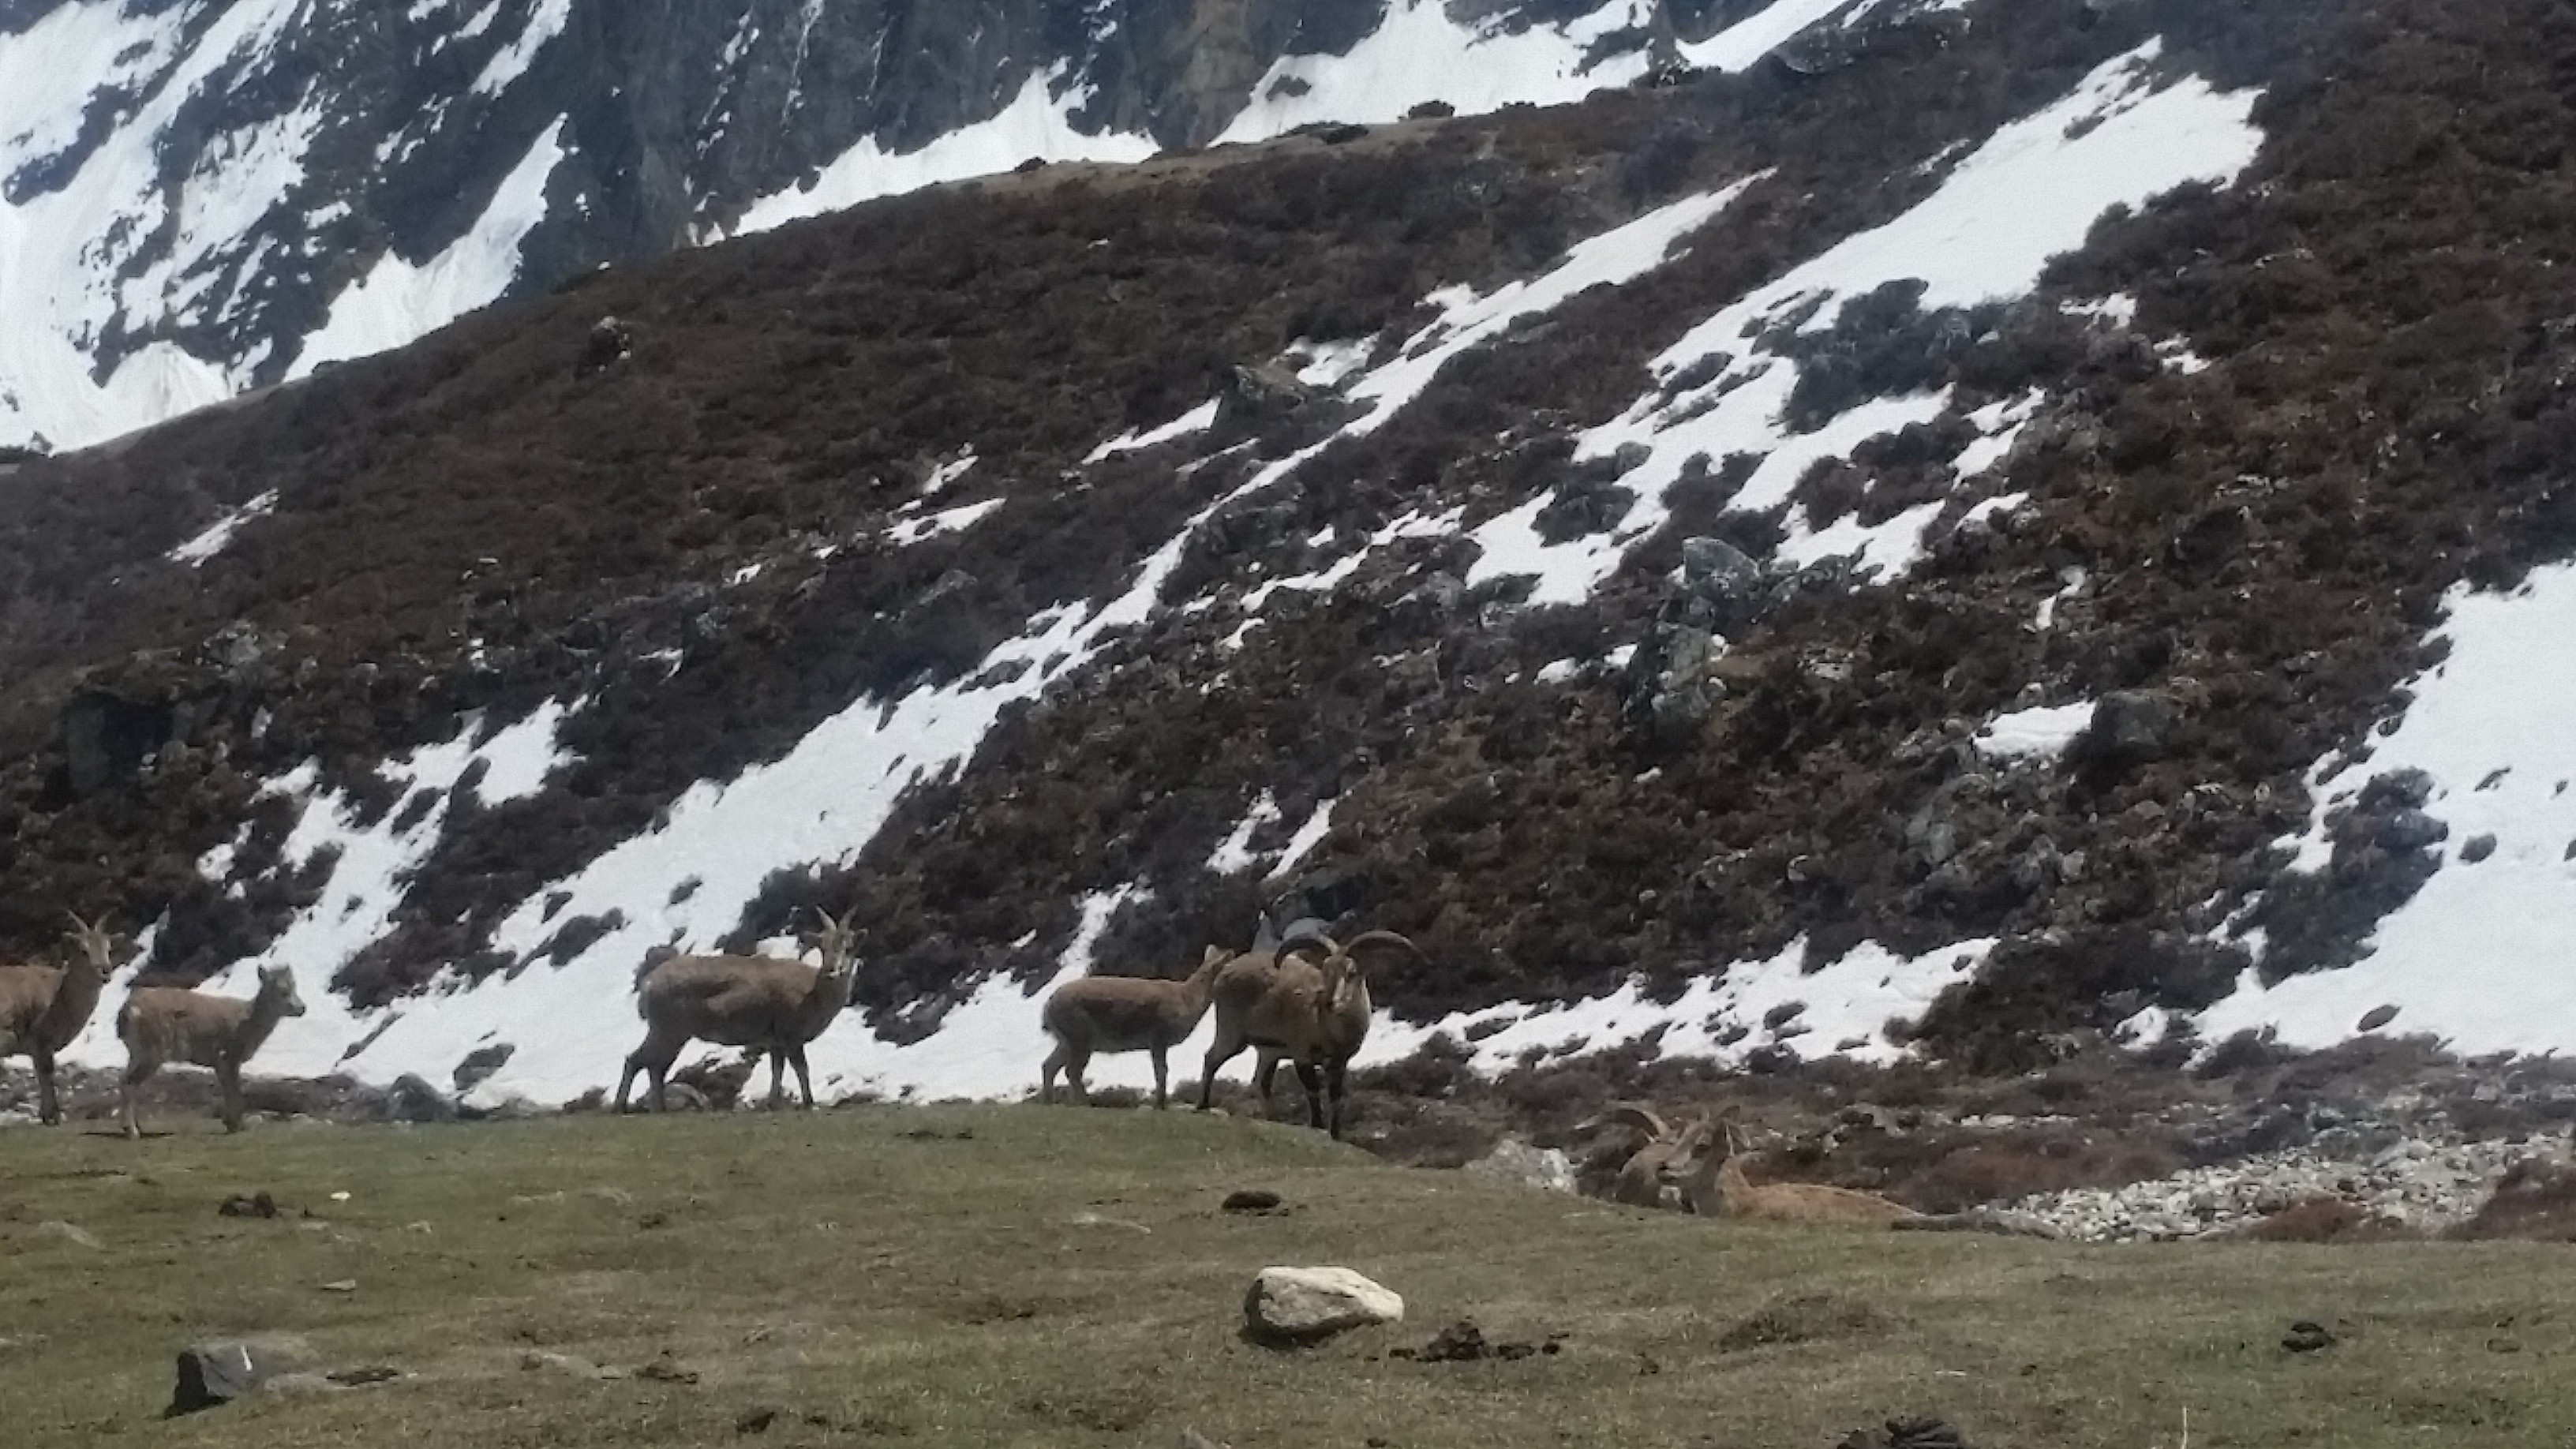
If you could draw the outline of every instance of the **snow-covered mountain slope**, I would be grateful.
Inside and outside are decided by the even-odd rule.
[[[1464,7],[1438,0],[1207,0],[1175,5],[1106,0],[744,0],[645,12],[607,0],[414,0],[372,7],[321,0],[14,0],[0,7],[0,400],[0,446],[75,448],[322,365],[396,346],[503,296],[533,295],[599,262],[628,259],[1030,161],[1127,160],[1219,139],[1257,142],[1312,121],[1385,122],[1432,100],[1465,112],[1562,101],[1640,80],[1655,64],[1740,69],[1808,27],[1875,23],[1876,0],[1667,5],[1661,0],[1513,0]]]
[[[1427,959],[1380,979],[1372,1061],[1431,1046],[1491,1068],[1599,1048],[2027,1065],[2064,1031],[2436,1030],[2474,1048],[2576,1044],[2576,997],[2544,969],[2571,879],[2547,726],[2576,499],[2564,486],[2576,287],[2541,239],[2576,225],[2557,79],[2576,21],[2540,1],[2075,6],[1991,0],[1895,21],[1786,64],[1521,110],[1107,167],[1054,167],[687,250],[87,454],[11,467],[0,532],[0,938],[38,949],[64,906],[154,923],[146,970],[238,990],[254,964],[293,964],[314,1007],[270,1046],[269,1069],[443,1076],[468,1050],[512,1047],[483,1094],[560,1100],[609,1083],[634,1038],[633,971],[652,946],[780,943],[805,905],[854,909],[871,934],[855,1002],[813,1054],[835,1091],[1009,1092],[1034,1072],[1036,988],[1070,970],[1174,971],[1275,903],[1413,935]]]

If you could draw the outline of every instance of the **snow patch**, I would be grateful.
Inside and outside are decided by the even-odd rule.
[[[520,34],[497,51],[471,86],[472,94],[489,96],[498,94],[527,72],[539,50],[563,32],[570,18],[572,0],[537,0]]]
[[[2576,619],[2576,563],[2535,568],[2522,586],[2505,594],[2454,588],[2435,638],[2451,646],[2443,662],[2406,683],[2414,699],[2392,733],[2373,737],[2366,761],[2334,756],[2318,765],[2307,829],[2280,843],[2299,852],[2294,868],[2316,870],[2331,856],[2324,818],[2382,771],[2423,769],[2435,783],[2426,811],[2450,824],[2449,857],[2411,900],[2383,918],[2354,966],[2295,975],[2267,988],[2249,971],[2233,993],[2196,1018],[2204,1040],[2218,1041],[2242,1029],[2271,1027],[2291,1046],[2325,1047],[2356,1034],[2361,1017],[2383,1004],[2401,1008],[2387,1032],[2436,1034],[2464,1055],[2576,1048],[2576,978],[2566,970],[2567,943],[2576,933],[2576,792],[2560,788],[2576,776]],[[2475,863],[2459,857],[2461,844],[2493,835],[2493,852]]]
[[[1071,117],[1081,104],[1083,92],[1068,92],[1060,102],[1049,93],[1065,71],[1062,64],[1044,74],[1032,74],[1012,102],[992,118],[946,133],[915,152],[887,153],[871,135],[837,158],[807,184],[755,200],[744,211],[732,234],[747,234],[887,196],[942,183],[1007,171],[1026,160],[1132,162],[1154,155],[1158,146],[1146,135],[1121,132],[1087,133],[1076,128]]]
[[[2250,123],[2254,92],[2221,93],[2195,77],[2156,88],[2151,70],[2160,48],[2154,40],[2097,68],[2060,101],[2005,126],[1959,160],[1933,194],[1894,221],[1845,239],[1699,323],[1653,362],[1659,384],[1618,418],[1586,432],[1577,459],[1608,458],[1630,445],[1646,449],[1646,460],[1619,478],[1638,500],[1610,531],[1548,544],[1535,531],[1544,496],[1487,522],[1473,535],[1485,553],[1470,571],[1469,585],[1516,574],[1534,577],[1533,604],[1579,604],[1613,573],[1629,551],[1669,520],[1667,497],[1692,458],[1763,457],[1731,507],[1752,512],[1784,503],[1802,472],[1819,458],[1844,457],[1866,438],[1941,414],[1946,392],[1868,402],[1806,435],[1787,433],[1782,414],[1797,381],[1797,364],[1757,341],[1764,330],[1787,324],[1809,334],[1832,325],[1836,303],[1907,277],[1924,282],[1923,309],[1963,306],[2029,292],[2051,256],[2080,246],[2093,220],[2113,205],[2135,205],[2189,181],[2230,182],[2254,157],[2262,136]],[[1856,525],[1812,544],[1802,510],[1788,519],[1790,558],[1857,553],[1864,565],[1896,570],[1919,557],[1927,515],[1917,508],[1862,536]]]
[[[1376,30],[1339,56],[1326,53],[1283,56],[1252,89],[1250,101],[1219,136],[1217,144],[1261,141],[1316,121],[1376,124],[1395,121],[1423,102],[1442,101],[1467,114],[1491,112],[1518,101],[1550,106],[1579,100],[1596,89],[1623,86],[1644,75],[1648,58],[1642,50],[1620,52],[1593,64],[1589,55],[1606,16],[1641,13],[1635,0],[1608,6],[1579,20],[1535,25],[1513,34],[1500,19],[1455,21],[1445,0],[1391,0]]]
[[[278,500],[278,493],[272,488],[222,515],[202,531],[172,548],[165,556],[169,561],[193,568],[200,566],[226,549],[244,526],[273,512]]]
[[[1213,399],[1162,425],[1143,431],[1132,431],[1102,443],[1082,460],[1086,466],[1096,464],[1116,455],[1147,449],[1202,432],[1213,426],[1218,416],[1219,403]]]
[[[2089,726],[2096,702],[2086,700],[2060,705],[2035,707],[2000,713],[1975,733],[1974,744],[1981,754],[2000,759],[2053,758],[2059,756]]]
[[[887,530],[886,541],[897,546],[907,546],[933,536],[965,529],[1002,506],[1005,500],[997,498],[955,507],[917,518],[902,520]]]
[[[557,118],[504,179],[475,225],[436,257],[417,266],[388,251],[369,272],[334,299],[325,324],[307,337],[289,372],[290,378],[305,377],[324,363],[362,357],[400,345],[498,298],[519,274],[521,244],[546,215],[545,189],[564,152],[559,141],[566,120]]]
[[[1692,981],[1675,1002],[1654,1003],[1635,980],[1604,997],[1564,1004],[1511,1004],[1462,1013],[1425,1025],[1407,1025],[1381,1013],[1356,1063],[1363,1066],[1400,1062],[1438,1033],[1469,1043],[1473,1068],[1488,1075],[1510,1068],[1527,1052],[1566,1058],[1619,1046],[1659,1029],[1662,1054],[1735,1064],[1759,1049],[1786,1045],[1803,1057],[1835,1056],[1884,1066],[1905,1056],[1904,1035],[1946,988],[1970,978],[1996,944],[1991,938],[1961,942],[1909,960],[1869,941],[1816,972],[1803,972],[1804,938],[1767,960],[1736,963],[1724,972]]]

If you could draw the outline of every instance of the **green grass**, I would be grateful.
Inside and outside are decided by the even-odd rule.
[[[1395,1169],[1291,1127],[1192,1115],[1013,1107],[617,1120],[593,1117],[431,1129],[267,1126],[233,1139],[199,1130],[137,1144],[70,1130],[0,1132],[0,1389],[11,1445],[389,1446],[778,1445],[1171,1446],[1183,1424],[1249,1446],[1823,1446],[1893,1413],[1940,1413],[1987,1449],[2174,1446],[2188,1408],[2193,1446],[2519,1446],[2576,1442],[2576,1276],[2564,1249],[2532,1245],[2074,1247],[1998,1239],[1755,1228],[1631,1212],[1452,1174]],[[173,1351],[194,1337],[254,1330],[301,1332],[337,1364],[394,1364],[411,1378],[327,1397],[270,1399],[164,1423]],[[1243,1288],[1272,1263],[1344,1263],[1403,1293],[1409,1321],[1293,1354],[1237,1338]],[[1386,1358],[1463,1315],[1499,1339],[1567,1335],[1561,1355],[1459,1366]],[[700,1381],[589,1380],[522,1366],[531,1349],[631,1367],[667,1354]],[[315,1218],[223,1219],[218,1201],[263,1188]],[[2290,1320],[2340,1319],[2345,1341],[2305,1357],[2277,1345]],[[1220,1214],[1224,1191],[1274,1187],[1296,1210],[1268,1218]],[[756,1436],[736,1424],[759,1409],[777,1416]],[[75,1223],[97,1249],[39,1226]]]

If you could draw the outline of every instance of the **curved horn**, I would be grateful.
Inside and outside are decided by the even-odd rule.
[[[76,912],[67,909],[65,913],[68,918],[73,924],[77,932],[83,935],[95,934],[98,929]]]
[[[1667,1124],[1650,1109],[1635,1103],[1618,1103],[1576,1127],[1576,1131],[1592,1131],[1614,1126],[1626,1126],[1639,1130],[1655,1140],[1662,1140],[1671,1135]]]

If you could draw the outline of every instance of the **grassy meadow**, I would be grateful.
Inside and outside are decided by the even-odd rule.
[[[2565,1248],[2526,1244],[2071,1246],[1994,1238],[1757,1228],[1643,1213],[1460,1174],[1396,1168],[1293,1127],[1193,1114],[1010,1106],[544,1120],[415,1129],[267,1123],[229,1139],[201,1123],[136,1144],[83,1128],[0,1132],[0,1396],[12,1445],[448,1449],[612,1445],[1174,1446],[1186,1425],[1238,1448],[1516,1449],[1520,1446],[1829,1446],[1894,1414],[1940,1414],[1985,1449],[2179,1449],[2227,1446],[2512,1446],[2576,1442],[2576,1265]],[[254,1331],[299,1333],[334,1367],[393,1366],[403,1379],[334,1394],[268,1398],[165,1421],[175,1351],[194,1338]],[[1408,1320],[1295,1353],[1256,1347],[1237,1336],[1244,1288],[1268,1264],[1346,1264],[1404,1294]],[[1466,1316],[1497,1341],[1561,1339],[1561,1352],[1512,1360],[1431,1364],[1393,1355]],[[1275,1189],[1288,1210],[1251,1217],[1218,1210],[1232,1188]],[[2332,1321],[2340,1341],[2310,1354],[2280,1344],[2295,1319]],[[265,1189],[285,1210],[275,1219],[220,1217],[219,1202]]]

